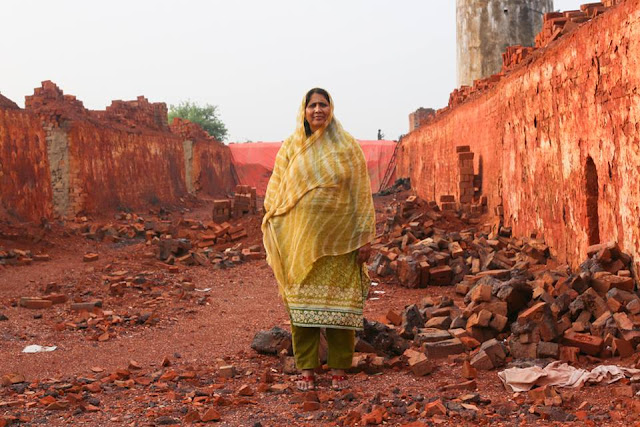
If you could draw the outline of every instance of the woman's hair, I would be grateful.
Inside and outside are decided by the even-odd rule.
[[[330,98],[329,94],[325,89],[319,88],[314,88],[310,90],[306,93],[305,109],[308,104],[313,94],[319,94],[326,98],[327,102],[330,103]]]
[[[307,107],[311,98],[313,94],[318,94],[324,97],[328,101],[326,102],[331,103],[329,93],[325,89],[319,88],[313,88],[307,92],[305,100],[305,108]],[[304,122],[305,133],[307,137],[311,136],[312,132],[309,124],[305,117]]]

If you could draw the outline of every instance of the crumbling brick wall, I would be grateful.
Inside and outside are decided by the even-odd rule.
[[[212,195],[221,195],[231,191],[235,185],[231,169],[231,157],[229,149],[221,143],[201,135],[192,141],[186,141],[181,132],[172,132],[166,121],[167,111],[165,103],[150,103],[143,96],[134,101],[115,101],[104,111],[89,111],[74,96],[66,95],[52,82],[46,81],[26,99],[24,111],[4,101],[0,107],[0,158],[2,166],[0,200],[7,213],[24,220],[38,220],[42,217],[71,216],[79,213],[106,212],[122,208],[129,209],[174,202],[188,193],[200,191]]]
[[[16,217],[25,217],[37,221],[41,218],[50,216],[52,212],[52,190],[47,153],[46,133],[42,126],[39,117],[16,108],[0,109],[0,202],[5,214]]]
[[[506,223],[520,236],[535,233],[544,237],[560,260],[575,264],[584,258],[590,239],[617,240],[624,250],[634,256],[637,270],[640,265],[640,100],[637,93],[640,82],[640,0],[627,0],[551,44],[530,63],[516,69],[491,88],[440,114],[431,122],[404,138],[399,161],[400,175],[410,177],[420,197],[433,200],[444,194],[456,194],[456,145],[468,145],[475,154],[474,171],[482,177],[482,191],[488,198],[490,208],[503,204]]]
[[[187,169],[187,173],[191,178],[189,191],[201,192],[211,196],[221,196],[236,184],[230,168],[231,162],[230,150],[212,137],[199,126],[184,119],[175,118],[169,127],[174,134],[180,135],[185,142],[185,155],[190,158]]]

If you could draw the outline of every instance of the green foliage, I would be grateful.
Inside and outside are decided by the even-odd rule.
[[[208,133],[219,141],[224,141],[227,136],[227,128],[218,116],[217,106],[209,104],[202,106],[190,101],[183,101],[177,105],[170,105],[168,114],[169,124],[176,117],[182,118],[198,124]]]

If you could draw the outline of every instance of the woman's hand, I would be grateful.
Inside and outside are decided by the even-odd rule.
[[[358,251],[357,260],[358,264],[362,264],[367,262],[369,258],[371,251],[371,245],[372,244],[368,243],[367,244],[359,248]]]

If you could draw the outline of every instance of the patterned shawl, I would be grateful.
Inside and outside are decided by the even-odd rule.
[[[357,141],[343,129],[341,125],[333,116],[333,101],[329,99],[331,108],[326,124],[307,138],[304,127],[305,101],[304,97],[299,110],[296,130],[282,145],[277,155],[273,172],[267,187],[264,203],[265,213],[262,224],[263,240],[267,255],[267,261],[272,268],[279,285],[281,296],[289,284],[300,284],[310,271],[315,261],[324,256],[342,255],[356,250],[372,240],[375,235],[375,215],[368,172],[363,152]]]

